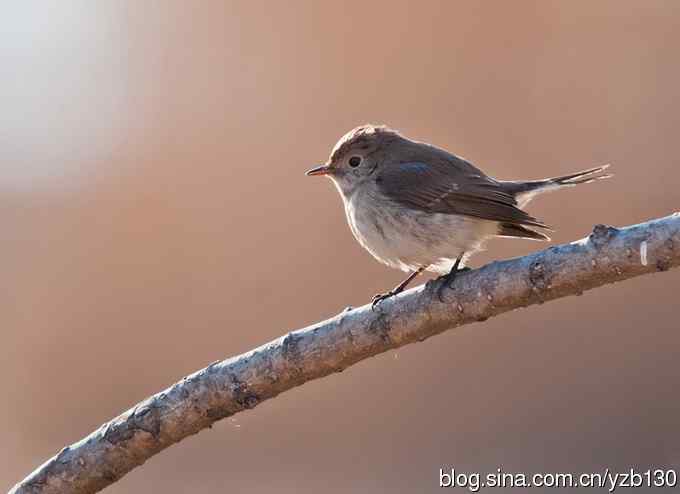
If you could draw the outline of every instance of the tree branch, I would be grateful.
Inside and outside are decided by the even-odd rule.
[[[165,448],[207,427],[216,421],[253,407],[263,401],[308,381],[341,371],[357,362],[385,351],[428,338],[445,330],[492,317],[514,309],[573,295],[607,284],[658,271],[665,271],[680,264],[680,213],[621,229],[598,224],[589,237],[572,243],[553,247],[524,257],[495,262],[457,277],[452,289],[444,292],[444,303],[439,300],[433,282],[382,302],[374,312],[369,306],[345,311],[333,318],[293,332],[242,355],[214,363],[138,404],[80,441],[62,450],[15,486],[10,493],[94,493],[115,482],[128,472]]]

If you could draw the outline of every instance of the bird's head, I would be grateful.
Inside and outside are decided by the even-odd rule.
[[[327,162],[306,172],[307,176],[327,176],[333,180],[341,193],[346,197],[352,194],[356,187],[370,179],[385,158],[387,151],[395,142],[403,139],[397,132],[384,126],[368,125],[363,125],[353,129],[343,136],[335,145]]]

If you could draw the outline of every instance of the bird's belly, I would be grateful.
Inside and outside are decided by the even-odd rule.
[[[480,249],[483,241],[497,232],[497,225],[493,222],[487,222],[463,216],[436,213],[432,214],[383,203],[379,206],[374,206],[378,201],[372,201],[368,204],[357,201],[351,201],[346,204],[346,211],[349,225],[357,241],[379,261],[389,266],[406,271],[413,271],[425,265],[428,270],[442,273],[448,272],[458,256],[463,253],[470,254]]]

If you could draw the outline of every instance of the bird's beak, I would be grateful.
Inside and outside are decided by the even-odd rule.
[[[307,171],[306,174],[308,176],[319,176],[328,175],[332,173],[332,171],[330,167],[326,165],[321,165]]]

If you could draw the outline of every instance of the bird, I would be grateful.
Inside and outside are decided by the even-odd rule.
[[[547,224],[525,212],[523,208],[536,196],[543,193],[612,177],[607,171],[608,164],[561,176],[539,180],[517,181],[499,180],[489,176],[465,159],[429,143],[413,140],[384,125],[365,124],[349,130],[334,146],[326,162],[307,171],[307,176],[323,176],[331,179],[341,196],[350,230],[358,243],[380,262],[390,267],[409,273],[408,277],[388,292],[375,295],[372,300],[373,308],[382,301],[403,291],[413,279],[426,270],[438,274],[443,281],[438,291],[441,300],[444,286],[451,287],[457,273],[470,269],[465,267],[469,257],[483,249],[485,242],[494,237],[506,237],[545,241],[551,240],[546,232],[553,231]]]

